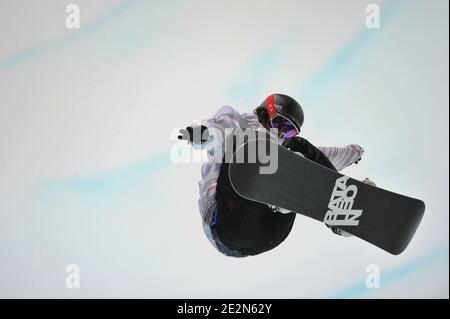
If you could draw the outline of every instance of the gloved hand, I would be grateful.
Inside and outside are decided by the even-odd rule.
[[[362,157],[363,153],[364,155],[364,149],[360,146],[356,144],[351,144],[350,147],[354,149],[359,151],[359,158],[353,163],[355,164],[357,164],[361,161]]]
[[[200,144],[205,142],[208,140],[209,136],[208,128],[206,126],[202,125],[201,126],[197,126],[194,128],[190,126],[185,129],[181,129],[179,130],[180,136],[179,134],[178,139],[182,140],[186,140],[191,142],[194,143],[198,143]]]

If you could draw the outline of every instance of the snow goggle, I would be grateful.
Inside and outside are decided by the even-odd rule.
[[[300,132],[299,131],[294,123],[290,120],[282,115],[278,113],[274,115],[274,116],[270,118],[271,124],[272,127],[278,130],[281,135],[282,138],[290,138],[298,134]]]
[[[273,128],[277,129],[282,139],[283,138],[289,138],[297,135],[300,131],[295,124],[295,123],[290,120],[286,117],[279,113],[278,112],[275,107],[274,95],[270,95],[266,100],[266,108],[268,112],[271,125]]]

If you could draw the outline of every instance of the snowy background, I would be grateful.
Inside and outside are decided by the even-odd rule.
[[[244,1],[44,0],[38,1],[0,0],[0,297],[30,297],[249,298],[342,298],[449,297],[449,241],[448,4],[447,0]],[[358,143],[367,150],[361,163],[343,172],[357,178],[371,177],[379,186],[424,200],[428,206],[422,223],[406,252],[396,257],[355,238],[339,239],[322,225],[299,215],[288,239],[276,249],[252,258],[236,259],[219,255],[204,237],[197,205],[200,164],[172,164],[169,158],[172,131],[197,119],[210,118],[221,105],[229,104],[242,112],[250,111],[272,92],[288,93],[302,103],[306,116],[303,133],[313,144],[335,146]],[[72,2],[81,6],[81,29],[66,29],[65,6]],[[370,2],[381,6],[381,29],[366,29],[366,7]],[[81,275],[80,289],[65,288],[65,265],[79,264]],[[377,264],[381,271],[381,287],[374,290],[365,287],[366,265]]]

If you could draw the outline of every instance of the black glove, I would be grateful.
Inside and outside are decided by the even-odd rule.
[[[361,161],[362,157],[362,156],[364,153],[364,149],[358,145],[357,145],[360,149],[361,150],[361,154],[360,154],[361,156],[352,164],[357,164]]]
[[[186,140],[191,142],[194,143],[203,143],[207,141],[209,137],[208,127],[202,125],[199,127],[195,127],[195,130],[194,128],[190,126],[185,129],[181,129],[179,130],[180,136],[179,134],[178,139],[182,140]]]
[[[362,157],[359,158],[359,159],[354,162],[354,164],[357,164],[361,161]]]

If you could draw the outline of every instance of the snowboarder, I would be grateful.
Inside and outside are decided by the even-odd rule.
[[[228,174],[228,163],[211,161],[202,165],[202,179],[199,183],[200,198],[198,202],[205,234],[214,247],[226,256],[243,257],[260,254],[276,247],[286,239],[290,232],[297,214],[278,207],[244,199],[237,194],[231,185]],[[364,151],[359,145],[351,144],[344,147],[316,147],[303,137],[299,136],[304,120],[304,114],[301,106],[295,99],[283,94],[273,94],[268,97],[251,113],[240,114],[230,106],[222,106],[211,119],[195,122],[185,129],[181,129],[178,138],[182,140],[187,140],[195,149],[205,149],[211,153],[218,150],[223,150],[224,138],[214,138],[212,131],[236,128],[262,130],[277,129],[278,134],[276,138],[280,144],[294,152],[298,152],[307,158],[328,168],[339,171],[351,165],[360,161]],[[335,234],[343,236],[351,235],[335,227],[330,227]],[[369,179],[364,182],[374,185]]]

